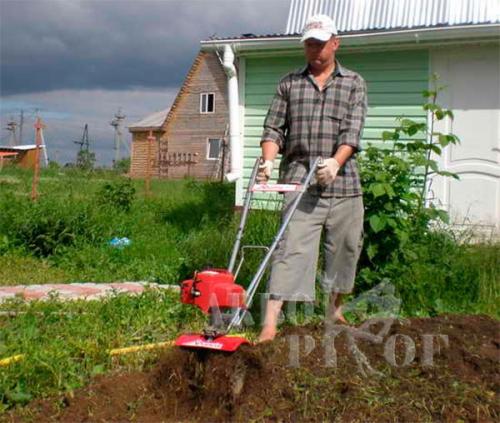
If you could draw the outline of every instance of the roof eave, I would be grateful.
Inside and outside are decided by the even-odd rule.
[[[424,28],[373,31],[369,31],[353,34],[346,33],[340,35],[344,47],[356,47],[388,43],[400,43],[441,42],[458,40],[466,38],[465,42],[471,42],[483,39],[498,38],[500,33],[500,23],[492,24],[466,25],[457,26]],[[287,36],[258,38],[213,40],[201,41],[201,51],[208,51],[221,50],[225,44],[230,44],[237,53],[242,52],[260,50],[273,50],[278,49],[283,50],[300,48],[300,35],[295,36]]]
[[[129,132],[133,133],[134,132],[142,132],[147,131],[160,132],[164,132],[162,126],[152,126],[148,127],[128,127]]]

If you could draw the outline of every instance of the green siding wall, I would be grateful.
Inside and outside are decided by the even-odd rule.
[[[362,139],[362,143],[380,141],[382,131],[393,128],[397,123],[395,118],[403,114],[409,117],[425,122],[426,116],[421,107],[423,102],[422,91],[428,88],[428,72],[429,63],[427,50],[414,50],[410,51],[343,54],[337,56],[344,66],[361,74],[367,82],[369,108]],[[264,119],[279,79],[287,73],[303,65],[304,61],[302,54],[294,56],[282,57],[246,58],[244,134],[244,176],[243,187],[247,186],[250,173],[256,158],[260,156],[260,149],[259,145]]]

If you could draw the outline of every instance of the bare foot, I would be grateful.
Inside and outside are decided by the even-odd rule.
[[[342,307],[339,307],[333,314],[333,319],[335,323],[337,320],[345,325],[348,325],[349,323],[345,318],[343,313],[342,312]]]
[[[343,315],[342,308],[343,307],[337,307],[334,312],[330,314],[331,319],[332,323],[339,323],[347,325],[349,325],[349,323],[345,318]]]
[[[257,343],[268,342],[273,341],[276,336],[277,332],[277,331],[276,327],[272,327],[264,326],[259,336]]]

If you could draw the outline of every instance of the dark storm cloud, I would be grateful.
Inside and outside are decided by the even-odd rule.
[[[284,31],[290,0],[138,0],[134,1],[120,0],[37,0],[0,0],[0,27],[1,95],[8,95],[64,89],[99,89],[118,90],[136,87],[179,87],[199,48],[199,41],[215,35],[223,37],[249,33],[264,34]]]

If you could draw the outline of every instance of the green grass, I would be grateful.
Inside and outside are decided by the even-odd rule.
[[[102,201],[102,190],[105,183],[120,184],[124,180],[114,175],[94,175],[85,178],[81,174],[62,172],[56,175],[50,171],[42,174],[39,201],[33,205],[29,199],[30,173],[15,170],[0,174],[0,253],[4,254],[4,265],[0,271],[0,284],[5,285],[25,283],[127,280],[145,280],[159,282],[175,283],[195,266],[205,266],[204,259],[218,266],[225,266],[234,233],[232,210],[232,185],[204,184],[187,180],[175,181],[153,181],[153,196],[145,199],[142,181],[131,181],[136,193],[127,211]],[[133,242],[130,246],[121,250],[110,247],[108,242],[115,236],[129,238]],[[224,243],[225,248],[213,257],[210,239]],[[29,266],[33,269],[30,275],[21,270]]]
[[[113,172],[104,171],[87,174],[82,171],[50,169],[43,170],[40,186],[40,198],[35,204],[29,200],[32,172],[6,167],[0,174],[0,253],[2,260],[0,271],[0,285],[58,282],[104,282],[126,280],[137,280],[164,283],[175,283],[191,276],[193,271],[207,266],[226,267],[239,219],[233,212],[234,185],[188,180],[153,180],[151,197],[145,197],[143,181],[129,181]],[[406,246],[407,250],[398,255],[406,257],[404,261],[388,261],[375,267],[365,260],[359,269],[355,295],[386,279],[395,285],[403,301],[403,312],[413,315],[431,315],[445,311],[464,312],[484,312],[498,317],[500,247],[498,243],[467,245],[456,242],[449,231],[433,232],[420,234]],[[269,245],[278,226],[278,213],[258,211],[250,214],[244,243]],[[263,255],[258,251],[250,251],[239,278],[242,284],[247,284]],[[111,248],[109,241],[115,236],[131,238],[131,245],[122,249]]]
[[[14,299],[0,306],[0,311],[10,311],[0,316],[0,357],[8,357],[24,353],[25,359],[0,369],[0,411],[9,405],[22,404],[33,398],[71,390],[83,385],[94,375],[122,367],[140,367],[147,363],[148,354],[134,354],[112,359],[108,353],[110,349],[164,341],[174,339],[176,335],[187,330],[199,330],[203,321],[201,313],[191,307],[185,307],[178,300],[178,294],[166,291],[150,290],[136,297],[121,294],[112,296],[102,301],[83,301],[61,302],[55,298],[49,301],[26,303]]]

